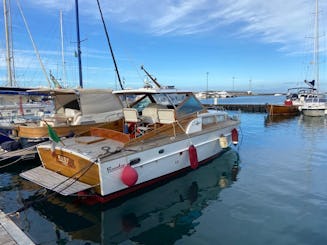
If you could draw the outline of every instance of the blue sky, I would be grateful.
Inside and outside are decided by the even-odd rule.
[[[206,90],[208,84],[209,90],[251,90],[255,92],[285,92],[287,88],[302,85],[304,79],[313,80],[310,63],[312,59],[315,0],[276,0],[272,1],[252,0],[124,0],[100,1],[121,77],[125,82],[125,87],[134,88],[142,86],[145,76],[140,68],[141,64],[164,85],[174,85],[179,88],[189,88],[196,91]],[[76,50],[75,5],[73,0],[60,1],[54,0],[20,0],[20,4],[47,72],[51,71],[58,79],[67,78],[61,82],[71,87],[78,86],[77,60],[74,54]],[[114,67],[97,7],[96,0],[79,0],[83,79],[84,88],[118,88]],[[19,86],[48,86],[34,52],[33,48],[15,1],[11,0],[16,79]],[[320,89],[327,92],[326,65],[326,37],[325,33],[327,1],[320,2],[320,27]],[[6,79],[4,30],[1,34],[0,79],[1,85],[5,85]],[[59,16],[59,10],[63,10],[63,22],[65,65],[66,76],[63,76]],[[4,19],[1,14],[0,24],[3,31]]]

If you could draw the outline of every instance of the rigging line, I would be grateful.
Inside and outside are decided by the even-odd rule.
[[[98,7],[101,17],[101,18],[105,32],[108,44],[110,49],[111,55],[113,59],[114,64],[116,73],[118,78],[119,83],[122,90],[124,90],[121,79],[119,73],[118,69],[114,55],[112,47],[110,41],[109,36],[105,22],[103,16],[99,0],[97,0],[97,3]]]
[[[87,173],[90,168],[95,164],[95,161],[92,161],[89,165],[83,168],[74,174],[70,177],[63,181],[59,183],[53,188],[51,189],[53,190],[57,189],[61,192],[71,186],[76,182],[83,176]],[[66,186],[62,187],[64,188],[59,189],[59,186],[64,184],[66,182],[72,179],[73,179],[73,181]],[[80,174],[81,175],[76,178],[75,177]]]
[[[28,152],[30,150],[34,150],[32,149],[36,148],[37,145],[32,145],[34,146],[30,146],[22,149],[18,149],[13,151],[9,151],[1,152],[0,155],[1,158],[0,161],[1,162],[8,159],[12,158],[14,156],[10,156],[10,152],[11,154],[12,152],[21,153]],[[6,155],[9,155],[9,156],[6,157]]]
[[[46,77],[49,87],[51,87],[51,83],[46,71],[43,63],[41,59],[40,55],[33,39],[30,31],[26,20],[21,7],[19,0],[16,0],[17,4],[18,7],[27,31],[31,40],[34,50],[41,66],[42,71],[43,71],[45,77]]]
[[[8,167],[18,162],[23,158],[21,157],[17,158],[19,159],[14,160],[14,161],[4,165],[1,165],[0,168],[1,169]],[[9,159],[10,158],[7,158],[3,160]]]

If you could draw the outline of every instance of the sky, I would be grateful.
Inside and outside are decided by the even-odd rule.
[[[173,85],[177,88],[197,91],[214,90],[267,92],[285,92],[289,87],[305,86],[303,81],[315,79],[313,62],[315,14],[315,0],[275,0],[271,1],[253,0],[114,0],[110,1],[99,0],[121,79],[125,88],[135,88],[142,87],[146,78],[144,71],[140,69],[141,64],[162,85]],[[49,86],[36,55],[26,27],[19,9],[20,6],[43,65],[47,74],[52,73],[64,87],[79,87],[78,62],[76,55],[77,45],[75,0],[11,0],[12,38],[15,69],[15,80],[20,87]],[[83,87],[88,88],[120,88],[96,0],[79,0],[79,10]],[[319,89],[327,93],[326,49],[327,1],[319,1]],[[0,85],[5,86],[7,81],[4,18],[1,13],[0,66]],[[60,11],[62,11],[62,25],[60,25]]]

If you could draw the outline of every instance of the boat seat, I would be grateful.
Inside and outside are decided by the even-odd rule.
[[[176,119],[175,114],[175,110],[173,109],[158,109],[158,120],[160,124],[172,124],[173,127],[174,137],[176,137],[175,123],[177,122]]]
[[[136,137],[142,135],[148,130],[148,127],[145,127],[141,125],[144,123],[139,116],[138,111],[134,108],[123,108],[123,112],[125,123],[132,123],[134,124],[134,128],[133,132],[130,132],[132,136],[133,134],[135,138]]]
[[[69,122],[73,121],[73,120],[76,114],[77,115],[80,111],[78,110],[69,108],[65,108],[65,115],[68,121],[71,121]]]
[[[133,108],[123,108],[123,113],[125,121],[126,122],[131,122],[136,123],[140,122],[140,118],[139,118],[137,110]]]
[[[142,112],[142,116],[144,121],[150,124],[154,124],[159,122],[158,115],[158,109],[154,107],[147,107],[145,108],[144,108]]]

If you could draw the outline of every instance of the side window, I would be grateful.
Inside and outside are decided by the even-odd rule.
[[[177,108],[177,117],[183,116],[191,113],[200,111],[204,108],[203,107],[199,101],[195,98],[193,97],[195,96],[190,96],[189,99],[184,102],[181,106]]]

